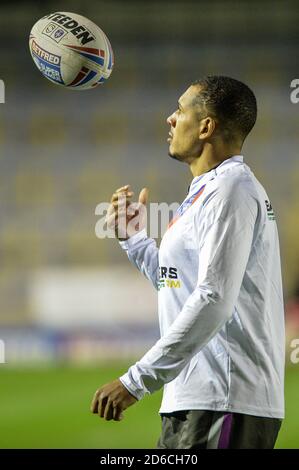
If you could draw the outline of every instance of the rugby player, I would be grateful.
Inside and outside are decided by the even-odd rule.
[[[163,397],[160,410],[162,429],[157,448],[273,448],[284,416],[284,358],[285,350],[284,315],[279,242],[275,215],[268,195],[247,164],[242,154],[242,144],[256,122],[257,110],[256,98],[250,88],[238,80],[221,76],[209,76],[193,83],[179,99],[178,108],[167,120],[170,127],[169,138],[169,154],[172,158],[188,164],[193,177],[186,197],[164,235],[159,248],[143,227],[135,234],[121,237],[120,243],[131,261],[151,282],[158,291],[159,321],[161,337],[152,348],[123,375],[116,380],[101,387],[95,394],[91,406],[92,412],[106,419],[120,420],[126,408],[163,387]],[[127,207],[133,194],[129,186],[124,186],[113,193],[109,218],[116,215],[120,195],[126,198]],[[147,203],[148,191],[144,187],[139,196],[139,204]],[[134,215],[127,213],[127,223]]]

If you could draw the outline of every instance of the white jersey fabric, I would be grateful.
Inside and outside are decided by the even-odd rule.
[[[147,393],[152,393],[164,386],[164,390],[160,413],[194,409],[238,412],[256,416],[284,418],[284,372],[285,350],[284,314],[279,243],[275,217],[267,194],[241,156],[235,156],[226,160],[214,169],[193,179],[187,197],[179,208],[177,216],[164,235],[158,250],[155,240],[147,237],[145,229],[120,243],[131,261],[153,284],[158,291],[158,306],[161,337],[152,348],[119,379],[131,394],[140,399]]]

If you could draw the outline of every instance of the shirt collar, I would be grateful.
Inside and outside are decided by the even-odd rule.
[[[225,160],[219,165],[213,169],[209,170],[209,171],[204,173],[199,176],[194,177],[188,189],[188,192],[191,192],[197,184],[199,182],[208,179],[208,180],[213,178],[224,171],[230,166],[234,166],[234,165],[239,163],[243,163],[243,156],[241,155],[236,155]]]

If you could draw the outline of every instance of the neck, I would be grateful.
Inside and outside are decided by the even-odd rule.
[[[200,156],[194,158],[189,165],[193,177],[199,176],[209,171],[220,164],[224,161],[230,158],[235,155],[240,155],[241,150],[241,146],[235,146],[230,148],[226,148],[216,149],[209,145],[204,147],[203,151]]]

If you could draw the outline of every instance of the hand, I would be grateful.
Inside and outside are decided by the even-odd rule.
[[[117,238],[120,240],[125,240],[139,231],[146,227],[146,210],[145,206],[148,199],[148,188],[143,188],[139,194],[138,203],[131,203],[130,199],[134,194],[130,188],[130,184],[117,189],[114,193],[113,193],[107,213],[106,220],[108,227],[114,230]]]
[[[108,421],[112,419],[116,421],[119,421],[123,419],[123,411],[130,406],[136,403],[138,400],[130,394],[119,379],[105,385],[97,390],[92,401],[91,406],[91,412],[98,415]]]

